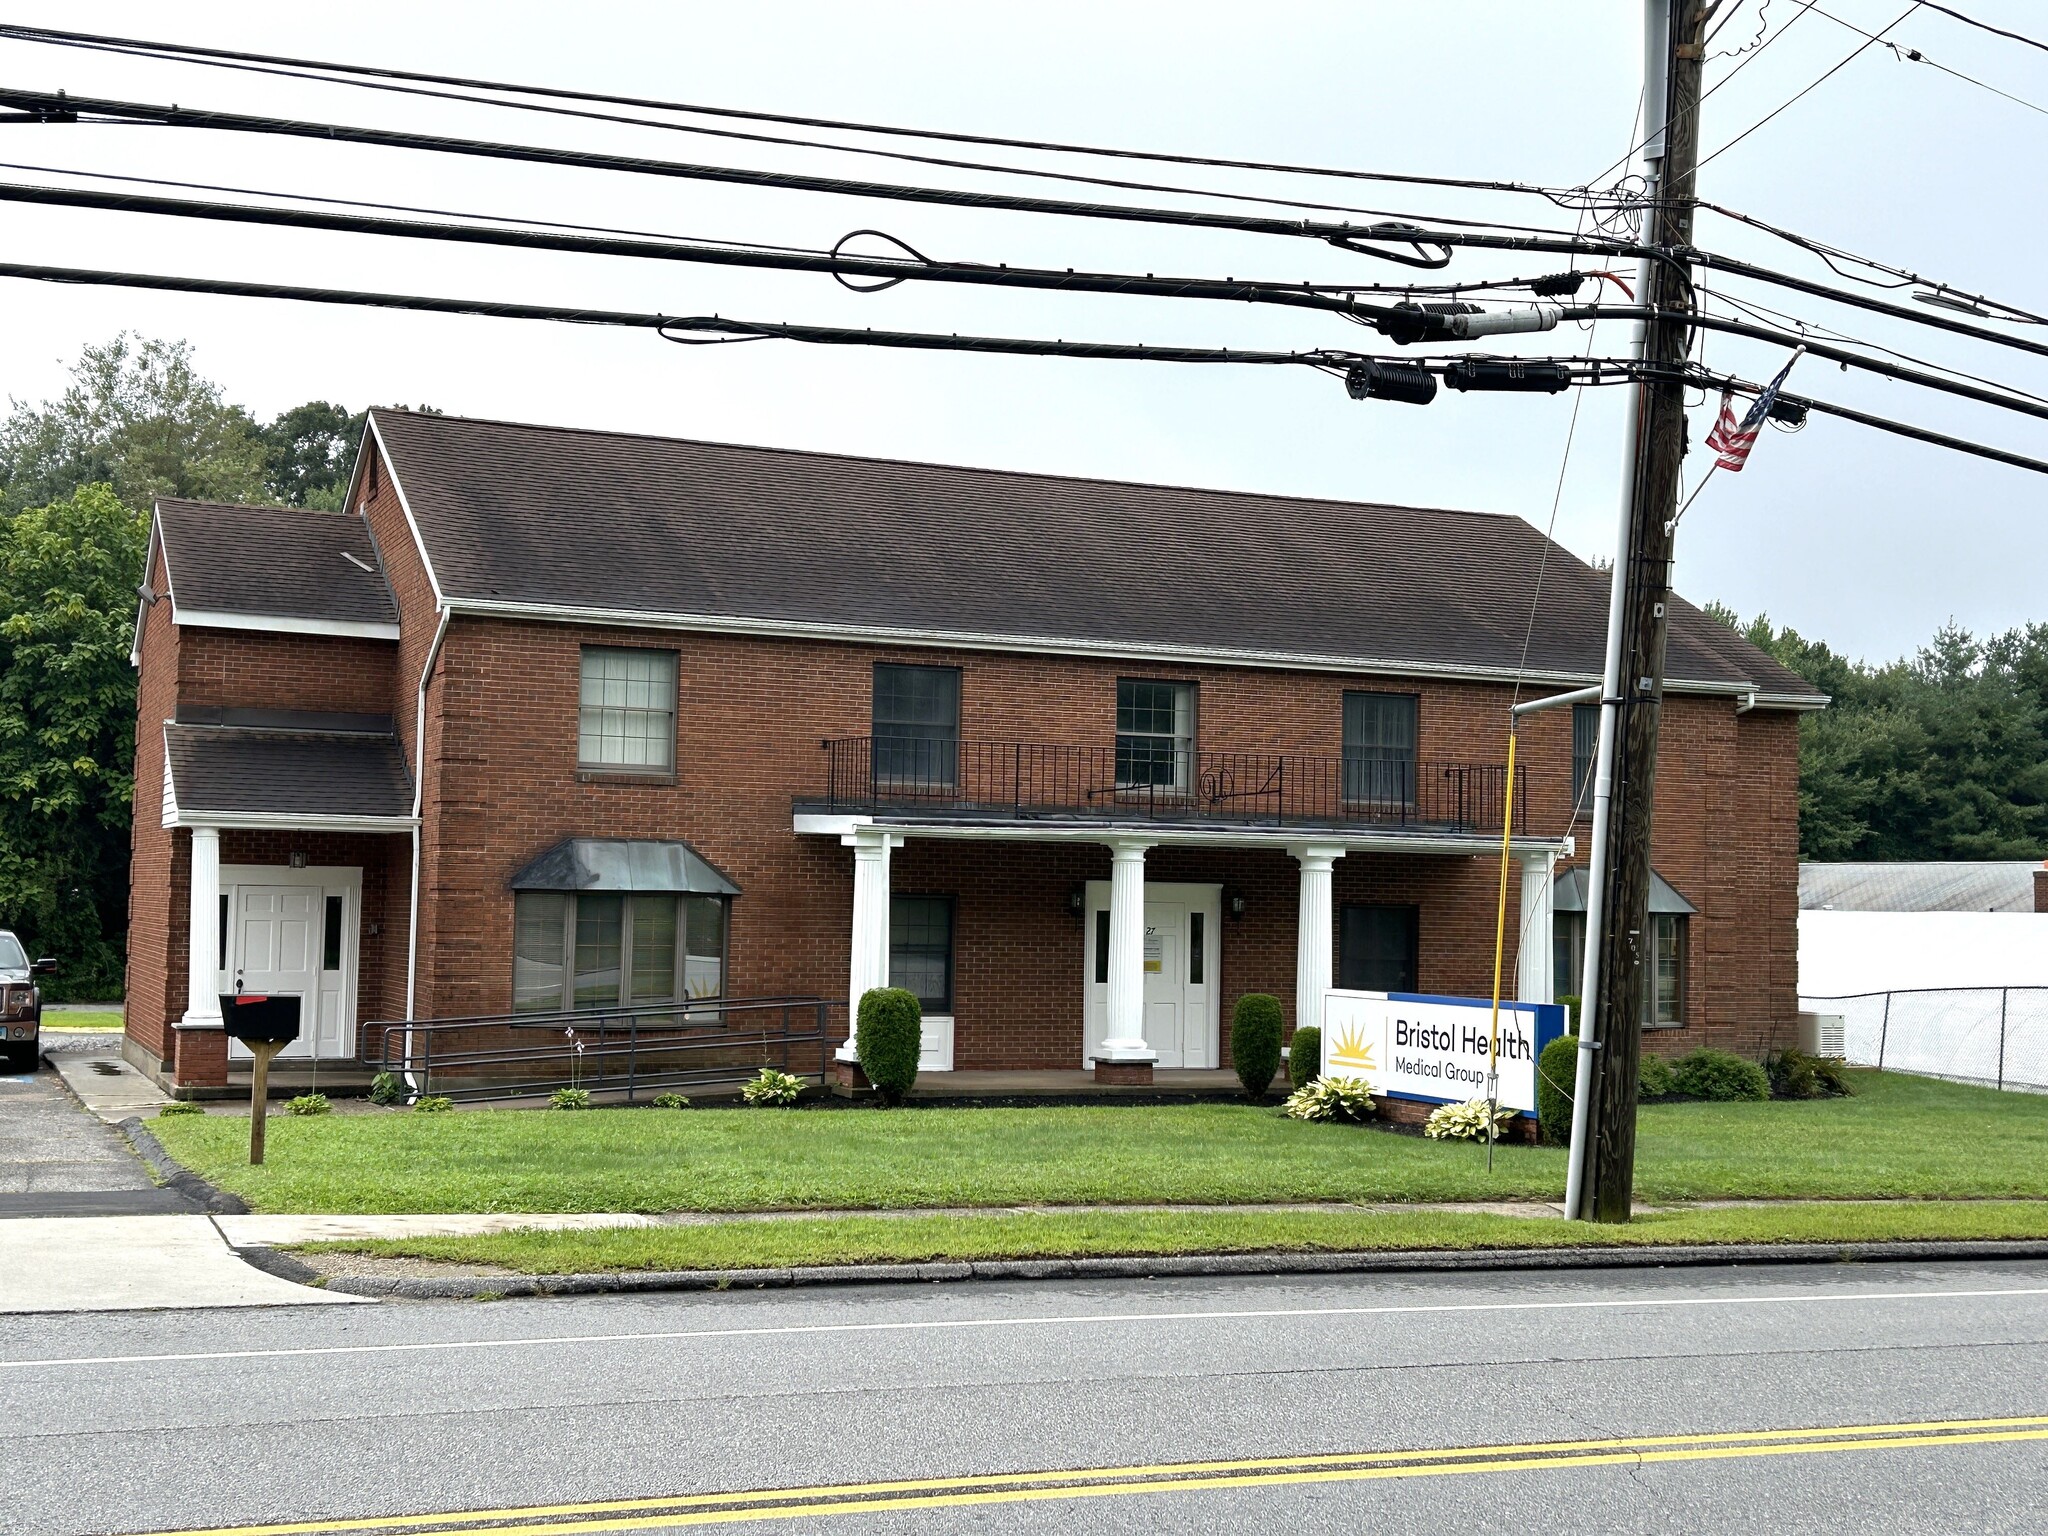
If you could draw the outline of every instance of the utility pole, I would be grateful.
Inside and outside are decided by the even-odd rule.
[[[1567,1214],[1603,1223],[1631,1219],[1642,1010],[1654,958],[1648,919],[1652,817],[1674,533],[1686,440],[1683,388],[1676,377],[1689,357],[1691,327],[1681,319],[1646,322],[1637,339],[1637,353],[1651,373],[1630,389],[1629,482],[1613,572],[1589,870],[1578,1063]],[[1719,0],[1646,0],[1644,125],[1647,196],[1645,243],[1665,252],[1688,250],[1692,240],[1704,31]],[[1693,307],[1689,265],[1664,256],[1642,262],[1640,301],[1652,310],[1683,315]]]

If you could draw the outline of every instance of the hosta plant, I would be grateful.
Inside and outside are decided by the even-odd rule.
[[[1305,1121],[1365,1122],[1375,1116],[1376,1104],[1368,1085],[1359,1078],[1320,1076],[1291,1094],[1283,1105],[1284,1114]]]
[[[370,1101],[380,1106],[388,1106],[397,1102],[405,1093],[404,1083],[396,1073],[381,1070],[372,1079],[369,1095]]]
[[[671,1092],[656,1094],[649,1102],[651,1107],[658,1109],[688,1109],[691,1101],[682,1094]]]
[[[316,1116],[330,1113],[331,1107],[326,1095],[316,1092],[293,1097],[284,1105],[288,1114],[298,1116]]]
[[[805,1086],[802,1078],[764,1066],[758,1076],[742,1088],[742,1099],[750,1107],[786,1107],[796,1104]]]
[[[412,1106],[413,1113],[428,1114],[449,1112],[454,1109],[453,1099],[442,1096],[427,1096],[416,1099]]]
[[[1490,1123],[1496,1135],[1516,1118],[1516,1110],[1502,1106],[1492,1105],[1485,1099],[1473,1099],[1461,1103],[1441,1105],[1431,1113],[1425,1125],[1424,1135],[1431,1139],[1486,1140]]]
[[[589,1090],[579,1087],[566,1087],[555,1090],[550,1096],[549,1107],[556,1110],[584,1110],[591,1107],[591,1096]]]

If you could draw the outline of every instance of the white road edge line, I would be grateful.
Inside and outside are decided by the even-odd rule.
[[[0,1370],[311,1357],[819,1335],[1219,1321],[1262,1319],[1734,1306],[1759,1306],[2048,1296],[2048,1287],[1655,1298],[1184,1311],[791,1325],[606,1334],[435,1341],[196,1352],[0,1360]]]

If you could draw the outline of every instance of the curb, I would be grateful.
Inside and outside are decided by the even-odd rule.
[[[117,1123],[118,1127],[164,1187],[172,1188],[209,1214],[226,1215],[249,1215],[249,1208],[239,1197],[222,1189],[177,1163],[139,1117],[132,1116]]]
[[[1914,1260],[2048,1259],[2048,1242],[2029,1240],[1973,1240],[1843,1244],[1711,1245],[1627,1248],[1585,1247],[1538,1250],[1482,1250],[1391,1253],[1280,1254],[1021,1260],[529,1276],[419,1277],[336,1276],[325,1287],[341,1293],[391,1299],[461,1299],[785,1288],[840,1284],[937,1283],[975,1280],[1144,1279],[1198,1276],[1561,1270],[1731,1266],[1759,1263],[1852,1263]],[[257,1267],[304,1283],[318,1272],[273,1248],[237,1250]]]

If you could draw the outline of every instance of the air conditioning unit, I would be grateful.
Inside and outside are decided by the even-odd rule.
[[[1798,1016],[1797,1049],[1808,1055],[1842,1060],[1846,1055],[1844,1017],[1839,1014],[1801,1012]]]

